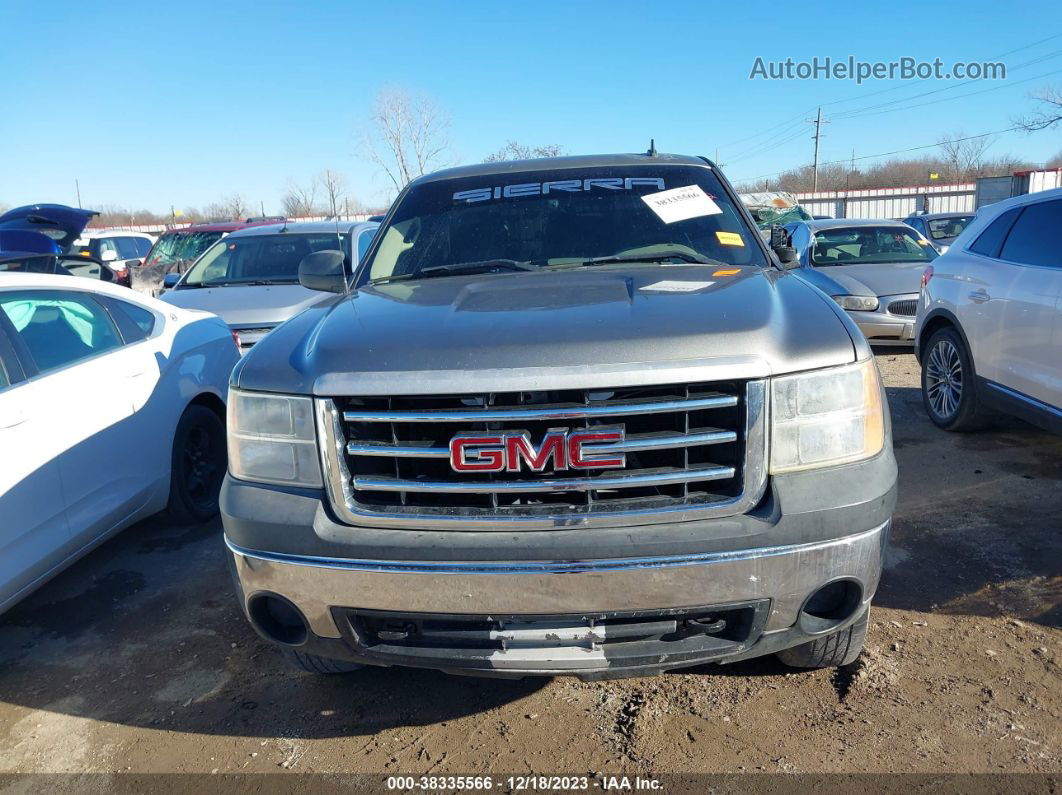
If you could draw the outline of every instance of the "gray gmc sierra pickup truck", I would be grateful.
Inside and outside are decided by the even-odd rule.
[[[220,503],[239,599],[255,630],[307,670],[326,673],[373,665],[404,665],[496,676],[557,675],[603,678],[775,653],[789,666],[818,667],[851,663],[862,649],[895,501],[896,471],[887,406],[870,346],[832,299],[787,272],[794,256],[780,235],[764,241],[725,178],[708,159],[651,153],[493,163],[452,169],[418,178],[402,191],[353,275],[339,252],[312,253],[299,266],[303,285],[337,293],[278,327],[243,358],[232,374],[229,407],[229,468]]]

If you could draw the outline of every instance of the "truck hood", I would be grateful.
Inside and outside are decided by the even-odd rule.
[[[598,387],[755,377],[847,363],[870,353],[861,335],[835,303],[788,273],[747,268],[738,273],[697,266],[660,266],[622,269],[607,268],[439,278],[376,285],[313,307],[274,331],[245,357],[233,374],[234,383],[245,389],[323,395],[419,394]]]
[[[209,288],[192,288],[171,290],[161,295],[161,300],[174,306],[202,310],[216,314],[234,329],[247,328],[270,327],[281,323],[312,305],[327,300],[327,295],[321,292],[309,290],[297,284],[285,285],[232,286]]]
[[[802,268],[797,271],[799,276],[829,295],[853,295],[884,296],[919,292],[921,277],[928,263],[924,262],[906,262],[900,263],[865,264]]]

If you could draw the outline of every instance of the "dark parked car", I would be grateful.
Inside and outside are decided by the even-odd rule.
[[[940,253],[944,253],[968,224],[974,217],[974,213],[934,213],[932,214],[918,214],[907,217],[904,221],[929,240],[935,249]]]

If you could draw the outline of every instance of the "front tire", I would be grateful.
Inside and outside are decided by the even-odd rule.
[[[225,425],[215,412],[204,406],[192,405],[187,408],[178,423],[173,443],[171,463],[170,495],[165,517],[174,524],[192,524],[207,521],[218,513],[220,490],[227,466]]]
[[[854,662],[862,651],[869,623],[869,607],[861,618],[847,628],[824,636],[797,646],[777,652],[776,656],[781,662],[790,667],[810,669],[842,666]]]
[[[938,330],[930,337],[925,349],[921,374],[922,397],[925,409],[933,423],[944,430],[958,432],[976,430],[985,427],[991,419],[991,413],[981,405],[977,395],[971,357],[959,334],[954,328],[946,327]]]

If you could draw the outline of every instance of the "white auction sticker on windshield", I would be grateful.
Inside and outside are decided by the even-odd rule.
[[[664,223],[668,224],[697,217],[719,214],[723,212],[713,200],[697,184],[643,195],[642,199]]]

